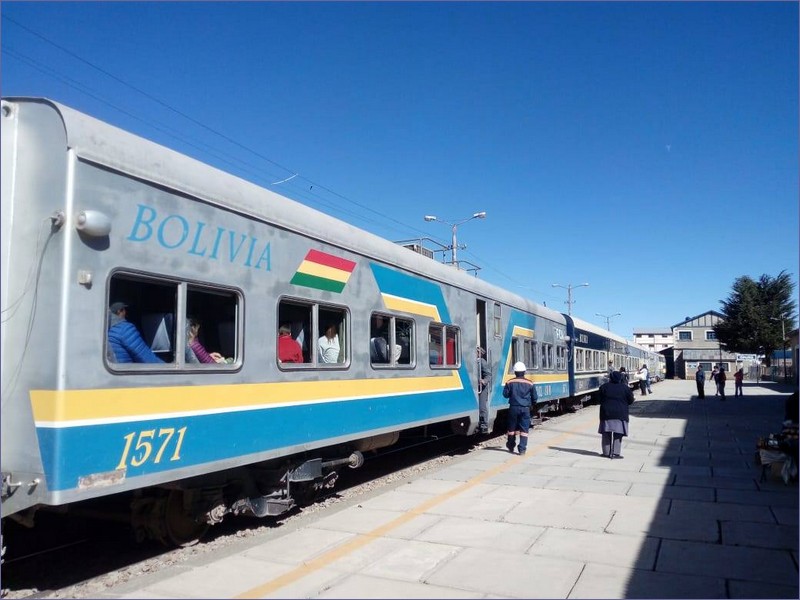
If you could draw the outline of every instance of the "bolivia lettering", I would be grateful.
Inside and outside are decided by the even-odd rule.
[[[136,218],[127,240],[134,242],[146,242],[153,238],[163,249],[184,251],[188,254],[213,260],[227,260],[228,262],[256,269],[271,270],[270,243],[261,241],[255,237],[218,226],[206,229],[206,223],[201,221],[191,221],[178,214],[170,214],[160,217],[155,209],[147,205],[139,204]]]

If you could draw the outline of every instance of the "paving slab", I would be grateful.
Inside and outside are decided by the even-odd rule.
[[[705,402],[691,399],[693,382],[667,381],[655,385],[656,394],[636,400],[631,412],[631,434],[623,443],[623,461],[600,458],[596,405],[534,428],[525,458],[491,447],[478,448],[444,466],[314,513],[294,528],[278,526],[263,537],[249,538],[218,553],[207,553],[150,576],[142,576],[103,593],[104,598],[798,598],[798,486],[779,481],[759,482],[760,471],[749,463],[755,438],[782,421],[783,398],[768,388],[759,403]]]

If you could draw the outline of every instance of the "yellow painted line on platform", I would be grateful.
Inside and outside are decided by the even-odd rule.
[[[428,510],[474,487],[488,479],[503,472],[522,461],[527,457],[535,455],[552,445],[557,444],[596,424],[596,418],[593,419],[555,437],[538,444],[529,449],[526,457],[515,455],[509,460],[477,475],[456,488],[425,501],[391,521],[368,532],[358,535],[353,539],[307,562],[284,574],[234,597],[238,599],[255,599],[262,598],[313,573],[330,565],[337,560],[346,556],[423,514]]]

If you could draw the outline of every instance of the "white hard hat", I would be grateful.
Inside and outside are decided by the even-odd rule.
[[[515,363],[513,367],[513,371],[516,373],[522,372],[526,372],[526,367],[524,363],[519,361]]]

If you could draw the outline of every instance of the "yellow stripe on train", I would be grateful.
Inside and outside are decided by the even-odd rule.
[[[461,390],[463,386],[457,371],[453,370],[446,376],[410,377],[332,381],[284,382],[274,383],[136,388],[110,388],[86,390],[30,390],[30,396],[36,425],[65,426],[81,423],[135,420],[145,418],[150,419],[176,414],[187,415],[250,410],[269,407],[349,400],[361,398]]]

